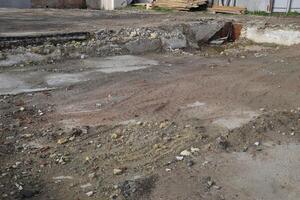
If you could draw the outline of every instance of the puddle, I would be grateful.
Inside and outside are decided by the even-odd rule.
[[[126,55],[122,55],[124,56],[118,56],[103,58],[91,58],[84,61],[85,65],[96,68],[96,72],[97,71],[105,73],[124,72],[135,71],[135,70],[144,69],[149,67],[159,65],[158,61],[145,58],[136,56]]]
[[[260,153],[253,157],[248,153],[243,152],[239,153],[225,154],[223,158],[227,161],[222,164],[221,171],[227,175],[222,177],[222,182],[227,186],[224,188],[232,188],[248,198],[243,198],[243,196],[239,196],[239,199],[280,200],[300,200],[300,159],[299,155],[300,151],[300,145],[294,144],[290,144],[288,145],[280,145],[270,148],[265,149],[262,153]]]
[[[232,129],[237,128],[247,123],[253,119],[255,117],[259,115],[255,112],[251,111],[244,111],[242,112],[236,112],[228,116],[222,117],[217,119],[212,123],[217,125],[228,129]]]

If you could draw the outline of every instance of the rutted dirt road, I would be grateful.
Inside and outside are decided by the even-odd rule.
[[[1,109],[0,121],[0,175],[0,194],[3,199],[107,199],[193,200],[204,199],[212,200],[231,199],[242,200],[265,199],[279,199],[298,200],[300,196],[299,146],[300,132],[300,80],[300,57],[299,46],[285,47],[267,46],[242,42],[224,47],[212,48],[208,47],[191,53],[181,51],[161,54],[151,54],[140,56],[119,56],[104,58],[89,57],[75,60],[67,60],[54,64],[36,65],[3,69],[0,75]],[[33,92],[41,87],[45,90],[38,92]]]

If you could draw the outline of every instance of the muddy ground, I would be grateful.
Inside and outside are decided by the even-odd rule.
[[[300,50],[298,45],[287,47],[262,44],[257,44],[242,40],[218,46],[204,46],[197,50],[175,50],[159,53],[151,53],[140,55],[122,55],[107,57],[87,57],[62,60],[56,63],[45,63],[2,68],[0,75],[0,190],[1,199],[66,199],[169,200],[255,200],[300,200],[300,148],[299,144],[300,138]]]

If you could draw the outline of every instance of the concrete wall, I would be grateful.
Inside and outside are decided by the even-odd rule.
[[[31,0],[0,0],[0,7],[5,8],[31,8]]]
[[[127,0],[86,0],[87,8],[94,9],[112,10],[123,7],[127,6]]]
[[[232,0],[230,1],[229,2],[229,6],[234,6],[245,7],[250,11],[267,11],[269,7],[269,0]],[[223,0],[225,6],[228,0]],[[222,5],[222,0],[220,0],[220,5]]]
[[[87,8],[92,9],[100,9],[101,5],[101,4],[100,0],[86,0],[86,2]]]
[[[229,5],[232,6],[237,5],[235,6],[245,7],[250,11],[270,11],[270,0],[231,0]],[[288,3],[289,0],[274,0],[274,5],[273,12],[285,12],[287,11]],[[300,12],[300,0],[291,0],[291,7],[290,11],[295,11]],[[223,0],[223,2],[226,3],[227,1],[228,0]],[[222,0],[220,0],[220,5],[222,1]]]
[[[287,10],[288,4],[288,0],[275,0],[274,5],[274,12],[286,12]],[[290,12],[291,11],[293,11],[300,12],[300,1],[298,0],[291,0]]]
[[[35,8],[81,8],[85,7],[85,0],[31,0],[32,2],[32,7]]]
[[[269,2],[271,1],[267,0],[237,0],[236,2],[236,6],[245,7],[248,9],[246,10],[253,11],[268,11],[269,6]]]

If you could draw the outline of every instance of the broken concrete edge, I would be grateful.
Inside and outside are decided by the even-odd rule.
[[[2,47],[2,59],[0,56],[0,67],[6,67],[45,62],[54,63],[52,62],[62,60],[62,58],[84,58],[88,55],[101,57],[108,56],[130,54],[136,55],[151,52],[162,52],[177,49],[199,49],[205,43],[209,43],[211,39],[222,37],[233,34],[233,21],[202,20],[202,21],[187,22],[174,25],[163,25],[155,27],[148,27],[130,28],[130,27],[114,29],[102,29],[97,31],[87,32],[55,33],[41,33],[33,35],[31,34],[25,35],[0,36],[0,47]],[[13,55],[21,55],[15,60]]]
[[[66,33],[60,32],[48,32],[44,33],[24,33],[20,34],[12,33],[13,34],[8,33],[4,33],[0,34],[0,48],[2,49],[7,48],[11,48],[20,46],[35,45],[40,45],[46,43],[62,43],[74,40],[77,41],[87,40],[91,37],[91,33],[89,32],[64,32]]]
[[[2,49],[21,46],[32,45],[37,45],[45,43],[62,43],[76,40],[79,41],[93,39],[103,39],[103,34],[106,38],[112,37],[116,37],[116,33],[124,37],[128,40],[136,39],[140,39],[144,40],[146,36],[149,39],[160,39],[163,45],[167,47],[174,48],[183,48],[187,47],[192,40],[205,40],[207,41],[218,31],[227,23],[232,23],[227,21],[218,21],[204,20],[202,21],[190,22],[173,25],[163,25],[156,27],[124,28],[114,29],[104,29],[94,32],[95,31],[77,32],[63,32],[27,33],[16,34],[18,33],[0,33],[0,46]],[[187,40],[185,41],[181,41],[176,45],[176,40]]]
[[[290,46],[300,44],[300,30],[298,29],[293,28],[289,27],[264,27],[254,26],[250,26],[244,29],[243,30],[241,36],[256,43],[263,43],[279,45],[286,46]]]

